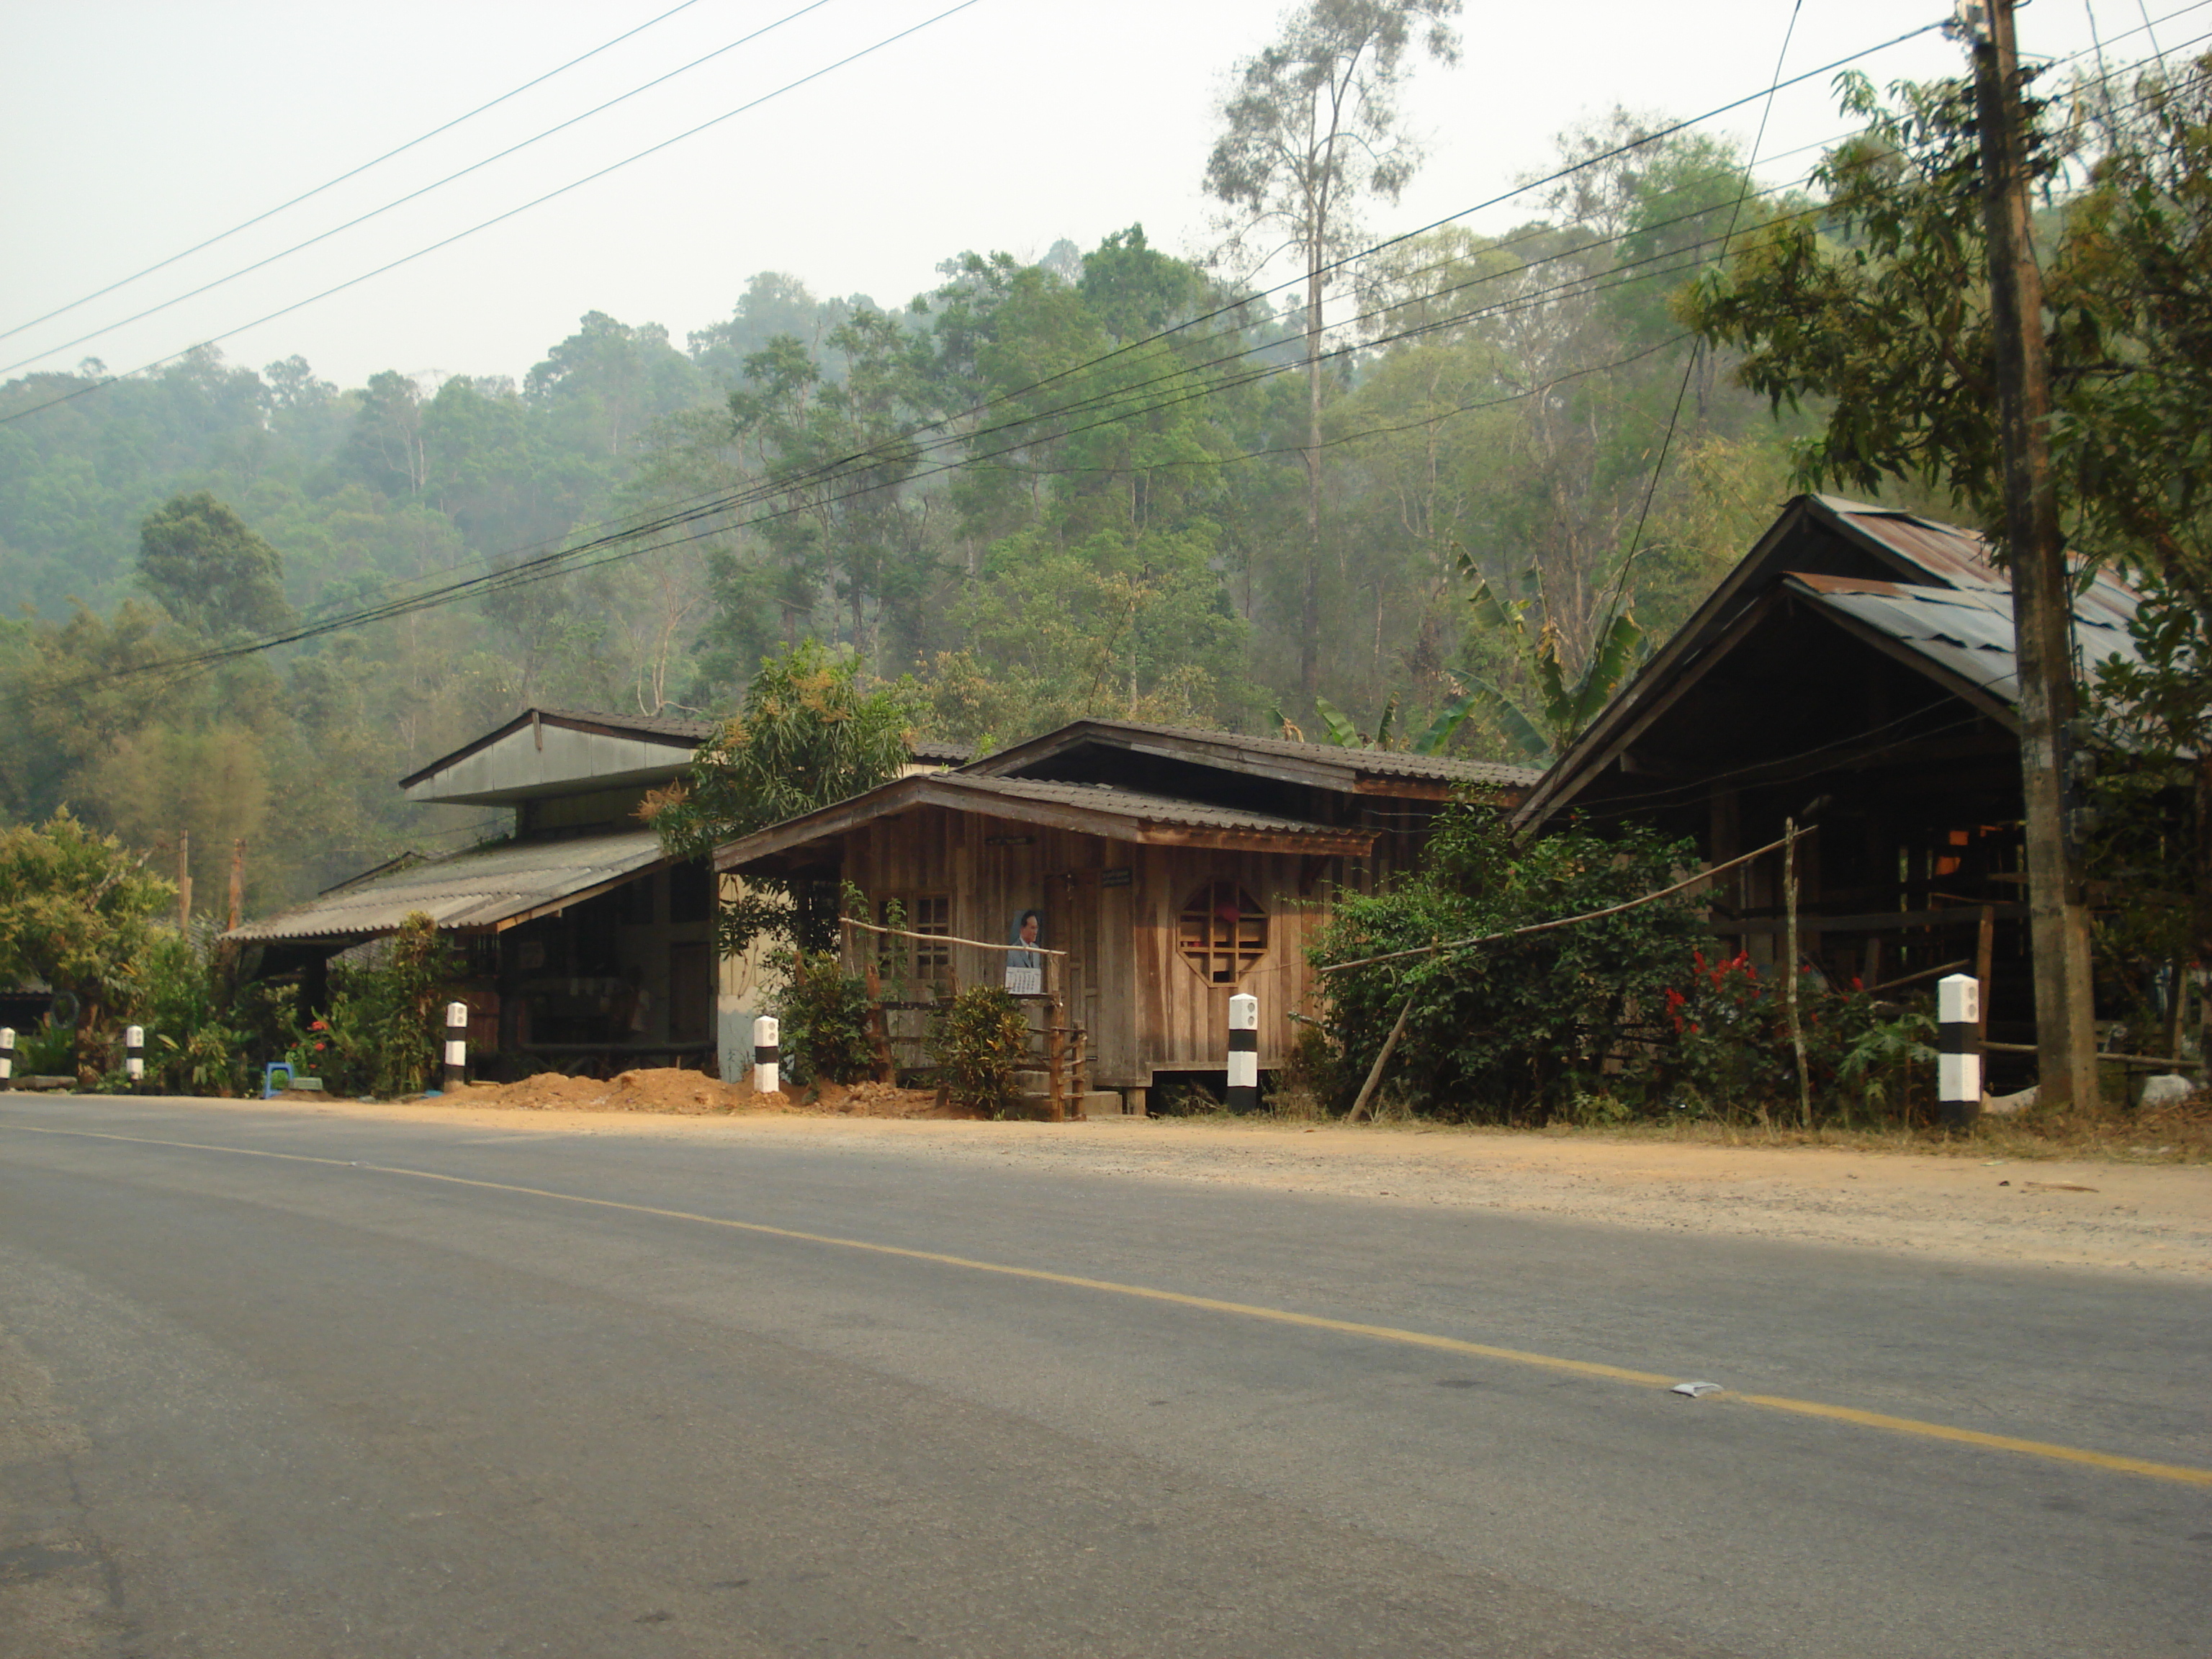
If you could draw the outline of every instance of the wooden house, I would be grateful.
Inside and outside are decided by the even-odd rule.
[[[368,955],[412,913],[427,914],[453,938],[464,963],[474,1069],[485,1077],[552,1069],[605,1074],[631,1066],[677,1065],[717,1070],[748,1046],[750,1021],[765,992],[753,962],[720,959],[714,945],[717,881],[706,860],[672,861],[637,812],[646,793],[681,777],[715,722],[535,707],[398,781],[410,800],[511,811],[511,830],[463,851],[430,858],[404,854],[277,915],[245,924],[227,936],[255,953],[258,975],[298,975],[309,1007],[324,1005],[330,963]],[[908,769],[924,770],[965,758],[963,749],[921,746]]]
[[[720,872],[852,884],[879,923],[896,913],[920,939],[889,950],[878,935],[848,934],[850,961],[876,957],[902,969],[925,1001],[978,981],[1000,983],[1006,956],[988,946],[1013,939],[1025,911],[1040,913],[1039,945],[1056,952],[1067,1017],[1085,1033],[1092,1085],[1121,1093],[1133,1111],[1166,1077],[1223,1072],[1229,998],[1243,991],[1259,998],[1261,1069],[1279,1065],[1312,986],[1304,950],[1340,890],[1364,890],[1412,862],[1436,813],[1456,793],[1507,808],[1536,781],[1528,769],[1107,720],[1084,720],[954,770],[908,777],[723,846],[714,855]]]
[[[2033,991],[2027,927],[2016,675],[2009,586],[1977,534],[1932,520],[1826,496],[1798,496],[1701,607],[1625,687],[1516,810],[1523,829],[1574,817],[1595,826],[1636,820],[1691,840],[1706,861],[1720,862],[1775,840],[1789,819],[1817,823],[1817,834],[1801,847],[1801,955],[1838,980],[1896,981],[1966,964],[1987,982],[1991,1036],[2026,1041],[2033,1033]],[[1722,947],[1771,964],[1785,924],[1778,856],[1719,877],[1711,897]],[[2126,626],[2137,597],[2117,575],[2100,570],[2080,587],[2072,622],[2083,663],[2135,653]]]

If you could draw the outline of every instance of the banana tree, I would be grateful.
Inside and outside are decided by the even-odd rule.
[[[1478,679],[1465,708],[1487,700],[1492,718],[1531,759],[1547,764],[1576,741],[1643,659],[1645,645],[1644,630],[1626,607],[1615,611],[1603,629],[1580,673],[1571,676],[1563,659],[1561,634],[1548,617],[1532,632],[1528,612],[1543,599],[1540,574],[1533,567],[1522,574],[1521,597],[1501,599],[1486,580],[1479,580],[1469,601],[1478,624],[1505,640],[1524,672],[1534,699],[1526,708],[1491,678]]]

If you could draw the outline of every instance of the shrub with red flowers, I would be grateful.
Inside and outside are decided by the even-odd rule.
[[[1746,953],[1711,962],[1701,950],[1691,953],[1691,972],[1663,993],[1668,1032],[1653,1056],[1652,1073],[1672,1106],[1694,1105],[1716,1114],[1795,1116],[1798,1109],[1797,1064],[1789,1027],[1787,987],[1775,972],[1762,972]],[[1908,1116],[1917,1104],[1915,1064],[1933,1060],[1933,1022],[1923,1010],[1878,1003],[1856,980],[1841,991],[1808,964],[1798,965],[1798,1018],[1804,1041],[1808,1088],[1817,1118]],[[1928,1094],[1928,1079],[1921,1079],[1917,1095]]]

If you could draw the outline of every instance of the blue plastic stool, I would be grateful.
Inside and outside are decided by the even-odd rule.
[[[283,1087],[288,1089],[292,1085],[294,1076],[293,1067],[289,1061],[273,1061],[267,1064],[264,1070],[264,1099],[272,1098],[280,1088],[276,1080],[278,1073],[282,1073],[283,1079]]]

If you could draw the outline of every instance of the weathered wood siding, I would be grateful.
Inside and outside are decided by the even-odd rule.
[[[1300,1006],[1310,985],[1303,947],[1326,917],[1321,904],[1334,862],[1297,855],[1153,847],[927,806],[855,829],[844,837],[843,875],[876,906],[885,897],[950,893],[953,934],[975,940],[1006,940],[1020,912],[1034,907],[1045,917],[1040,945],[1069,952],[1059,981],[1071,1016],[1090,1033],[1090,1075],[1100,1087],[1146,1087],[1155,1069],[1218,1069],[1224,1066],[1228,997],[1243,990],[1261,1000],[1261,1066],[1279,1066],[1294,1032],[1287,1012]],[[1236,985],[1207,983],[1178,950],[1178,922],[1185,902],[1206,882],[1237,882],[1268,915],[1267,951]],[[957,983],[1000,982],[1005,957],[997,951],[957,946],[952,952]],[[848,944],[854,964],[865,960],[867,948]]]

